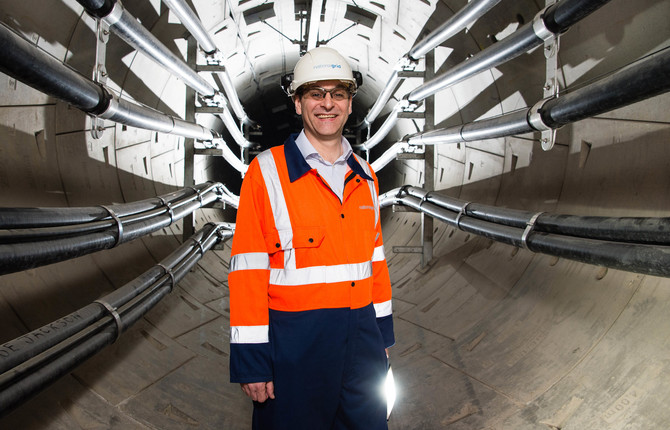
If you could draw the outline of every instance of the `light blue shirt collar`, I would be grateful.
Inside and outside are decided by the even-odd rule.
[[[304,132],[303,129],[295,140],[296,145],[306,161],[313,160],[315,159],[326,165],[331,165],[339,163],[345,163],[348,158],[353,153],[353,149],[347,139],[343,136],[341,137],[342,151],[342,155],[332,164],[328,162],[323,158],[309,141]]]

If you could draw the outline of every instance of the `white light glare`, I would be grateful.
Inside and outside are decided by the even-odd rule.
[[[396,397],[396,388],[394,380],[391,366],[389,365],[386,378],[384,385],[384,391],[387,401],[387,420],[389,419],[391,412],[393,408]]]

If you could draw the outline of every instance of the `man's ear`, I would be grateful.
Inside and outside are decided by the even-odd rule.
[[[294,95],[293,98],[293,99],[295,106],[296,113],[299,115],[302,115],[302,109],[300,97],[298,95]]]

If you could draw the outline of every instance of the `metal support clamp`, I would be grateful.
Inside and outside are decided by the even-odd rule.
[[[398,190],[398,194],[397,192],[396,197],[400,198],[401,197],[403,193],[408,194],[409,194],[407,190],[410,186],[411,185],[402,185]]]
[[[467,215],[466,210],[467,212],[467,208],[471,202],[466,202],[461,208],[456,218],[456,227],[459,229],[461,229],[460,224],[460,220],[463,215]]]
[[[190,239],[198,246],[200,253],[201,256],[203,256],[205,252],[203,246],[201,242],[196,239],[192,237]]]
[[[557,1],[555,0],[545,0],[545,9],[537,15],[533,24],[533,28],[537,36],[544,40],[544,55],[546,60],[545,71],[545,83],[543,87],[543,95],[544,99],[558,97],[559,92],[558,71],[558,53],[560,42],[560,34],[555,34],[547,29],[542,17],[545,11]],[[541,141],[542,149],[546,151],[552,149],[555,143],[556,133],[555,129],[541,130]]]
[[[556,130],[552,128],[544,122],[541,116],[541,110],[545,103],[549,102],[549,99],[542,99],[535,104],[528,112],[528,123],[536,130],[541,132],[541,145],[543,150],[547,151],[553,148],[555,142]]]
[[[107,83],[106,58],[106,45],[109,39],[110,31],[109,25],[101,19],[97,19],[96,42],[96,55],[92,79],[96,82],[103,85]],[[104,120],[96,115],[91,118],[91,128],[90,132],[93,139],[100,139],[104,132]]]
[[[554,33],[547,28],[545,23],[543,19],[543,16],[546,11],[548,6],[542,10],[538,12],[534,18],[532,27],[534,32],[536,36],[542,40],[546,40],[554,36]]]
[[[191,189],[197,194],[198,202],[199,200],[201,207],[203,203],[201,192],[197,188],[193,187],[188,187]]]
[[[164,269],[165,273],[166,274],[170,276],[171,281],[170,292],[172,292],[174,287],[176,283],[174,274],[172,270],[161,263],[160,263],[156,265]]]
[[[527,239],[529,235],[533,230],[535,226],[535,224],[539,216],[543,214],[545,212],[538,212],[532,216],[526,224],[526,227],[522,235],[521,240],[522,247],[527,250],[530,250],[527,243]]]
[[[544,104],[548,102],[548,99],[542,99],[533,105],[530,109],[528,113],[528,121],[532,128],[538,131],[552,130],[542,119],[540,112]]]
[[[122,4],[120,0],[117,0],[109,14],[102,18],[110,27],[118,23],[122,18],[125,9]]]
[[[121,220],[120,219],[110,207],[104,205],[100,205],[103,209],[108,210],[107,211],[117,224],[117,236],[116,241],[114,245],[114,247],[118,245],[122,242],[123,236],[123,224]]]
[[[172,208],[169,202],[166,201],[163,197],[159,196],[157,198],[161,201],[162,205],[166,207],[170,216],[170,223],[171,225],[174,221],[174,213]]]
[[[420,208],[422,204],[428,201],[429,198],[432,191],[428,191],[422,198],[419,206]]]
[[[121,334],[122,328],[122,324],[120,316],[117,311],[117,309],[113,307],[108,303],[100,299],[93,302],[98,304],[102,306],[105,310],[109,312],[114,319],[116,326],[117,330],[116,337],[113,342],[116,342],[119,338]]]

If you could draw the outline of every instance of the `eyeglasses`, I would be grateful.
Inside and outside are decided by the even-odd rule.
[[[340,87],[336,87],[332,89],[328,90],[324,88],[320,87],[311,87],[305,90],[304,95],[309,98],[316,101],[320,101],[325,99],[326,94],[330,94],[332,100],[338,102],[346,100],[350,98],[350,93],[348,89]]]

